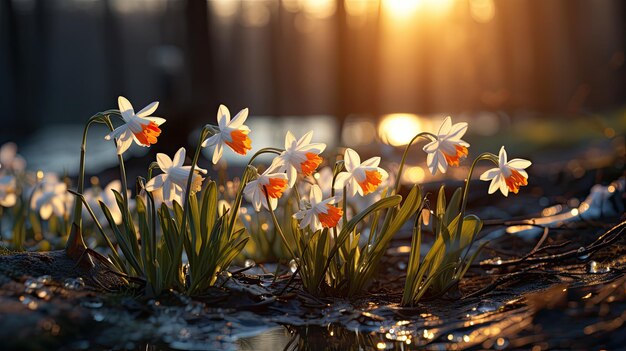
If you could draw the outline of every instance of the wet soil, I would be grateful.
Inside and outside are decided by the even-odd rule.
[[[275,271],[274,267],[256,267],[239,272],[221,281],[208,295],[191,298],[172,292],[158,299],[145,298],[137,289],[129,288],[97,262],[94,268],[78,265],[62,252],[6,254],[0,257],[0,335],[3,349],[38,350],[120,349],[165,350],[206,349],[309,350],[428,349],[435,350],[458,349],[611,349],[623,349],[626,340],[626,250],[624,212],[606,211],[594,219],[581,217],[544,227],[538,232],[509,230],[525,223],[514,216],[538,212],[538,196],[519,197],[516,209],[512,208],[504,221],[488,221],[481,237],[490,242],[455,293],[422,302],[415,308],[399,307],[408,255],[403,249],[410,244],[408,235],[399,235],[388,250],[378,278],[366,293],[351,299],[312,296],[301,289],[298,278],[291,280],[288,271],[276,279],[263,271]],[[481,205],[476,211],[483,218],[501,218],[490,205]],[[616,206],[624,203],[623,193],[616,193]],[[274,335],[278,329],[279,339],[262,339],[263,335]]]

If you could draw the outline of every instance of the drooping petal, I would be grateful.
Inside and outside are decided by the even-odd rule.
[[[337,189],[341,189],[345,186],[347,186],[347,181],[351,178],[351,174],[347,172],[340,172],[337,176],[335,180],[334,188]]]
[[[428,153],[432,153],[436,151],[439,147],[439,140],[434,140],[427,144],[423,147],[423,151],[427,152]]]
[[[218,142],[215,147],[215,148],[212,159],[212,163],[215,164],[219,161],[222,156],[223,152],[223,144],[220,142]]]
[[[119,137],[122,133],[128,129],[128,126],[125,124],[122,125],[116,128],[111,132],[109,134],[105,135],[104,139],[108,141],[109,140],[119,138]]]
[[[151,192],[163,187],[164,183],[167,178],[167,174],[160,174],[150,179],[145,186],[146,190]]]
[[[494,179],[497,175],[501,173],[500,169],[498,168],[493,168],[486,171],[480,175],[480,180],[487,181]]]
[[[236,114],[236,116],[228,123],[228,127],[231,128],[237,129],[243,125],[243,124],[246,120],[248,116],[249,111],[248,108],[244,108]]]
[[[153,113],[155,112],[158,107],[159,103],[160,102],[156,101],[151,103],[139,111],[136,115],[144,118],[149,116]]]
[[[219,141],[221,137],[220,133],[217,133],[206,139],[205,139],[201,145],[203,147],[211,146],[215,145]]]
[[[134,136],[130,130],[126,129],[116,140],[117,140],[116,145],[117,143],[117,154],[120,155],[124,153],[132,144]]]
[[[292,187],[293,187],[297,179],[297,172],[296,168],[291,165],[289,165],[286,170],[290,189]]]
[[[491,181],[488,192],[490,194],[492,194],[500,188],[500,178],[501,176],[499,172],[495,177],[491,179]]]

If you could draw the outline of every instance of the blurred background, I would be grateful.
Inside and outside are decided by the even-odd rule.
[[[150,150],[135,147],[130,155],[152,157],[155,151],[173,153],[179,146],[195,146],[194,130],[207,123],[214,123],[218,104],[226,104],[233,114],[249,106],[254,149],[271,145],[280,146],[288,128],[298,136],[313,128],[316,140],[328,143],[330,147],[349,146],[366,153],[396,156],[415,133],[424,130],[435,131],[445,115],[452,115],[454,121],[470,121],[472,154],[488,148],[496,153],[502,143],[517,147],[521,156],[561,160],[560,152],[582,145],[588,151],[588,138],[606,144],[623,156],[623,133],[626,128],[626,67],[626,3],[619,0],[562,0],[540,1],[506,0],[59,0],[1,0],[0,13],[0,142],[14,140],[33,167],[72,174],[76,171],[83,123],[95,112],[117,107],[117,95],[127,96],[137,110],[157,99],[161,103],[156,115],[167,118],[159,143]],[[103,141],[104,129],[90,135],[91,173],[115,165],[113,146]],[[423,169],[413,168],[413,181],[423,179]],[[227,153],[227,162],[246,162]]]

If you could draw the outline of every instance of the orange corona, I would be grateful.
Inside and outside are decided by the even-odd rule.
[[[368,194],[376,190],[376,189],[382,182],[382,177],[379,171],[373,170],[365,170],[365,178],[362,182],[358,182],[363,191],[364,195]]]
[[[344,212],[340,209],[331,205],[327,204],[327,213],[318,213],[318,217],[324,228],[328,228],[335,227],[338,223]]]
[[[267,196],[270,198],[277,198],[281,197],[284,191],[286,190],[288,183],[286,179],[276,178],[270,178],[268,184],[263,187],[264,194],[267,190]]]
[[[318,166],[322,163],[323,159],[318,155],[314,153],[306,153],[307,160],[301,163],[300,165],[302,174],[305,176],[308,176],[312,174]]]
[[[251,148],[251,140],[248,136],[246,131],[239,130],[235,130],[230,133],[232,141],[226,141],[225,143],[235,152],[241,155],[245,155]]]
[[[448,165],[453,166],[459,166],[460,160],[461,160],[467,157],[468,153],[468,151],[467,147],[459,145],[455,145],[455,149],[456,153],[455,155],[450,155],[444,152],[443,153],[444,156]]]
[[[151,121],[147,124],[141,126],[143,131],[137,133],[133,133],[139,142],[144,145],[149,145],[156,144],[158,136],[161,134],[161,130],[156,123]]]
[[[510,169],[511,173],[511,175],[505,178],[505,182],[509,190],[510,191],[516,194],[518,193],[520,186],[524,186],[528,184],[527,179],[516,170],[514,169]]]

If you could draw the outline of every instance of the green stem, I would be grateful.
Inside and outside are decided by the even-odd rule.
[[[128,197],[128,191],[126,175],[125,166],[123,156],[124,155],[118,154],[118,158],[120,170],[120,179],[122,187],[122,193],[127,212],[131,210],[127,206],[129,206]],[[112,133],[114,128],[110,119],[109,115],[114,115],[122,119],[123,119],[119,111],[114,110],[114,111],[108,114],[105,119],[105,123]],[[115,142],[117,146],[117,141],[115,141]]]
[[[104,116],[102,112],[90,117],[83,131],[81,146],[80,162],[78,180],[77,193],[82,194],[84,193],[85,174],[86,152],[86,146],[88,131],[92,123],[101,122],[101,118]],[[66,248],[67,249],[74,245],[78,245],[82,248],[87,248],[82,237],[82,203],[78,197],[75,201],[73,217],[73,224],[77,226],[77,231],[71,230],[67,241]]]
[[[191,187],[194,174],[194,170],[200,154],[203,141],[214,131],[206,124],[202,129],[200,133],[200,138],[194,154],[186,186],[184,205],[183,210],[183,214],[181,226],[181,235],[186,235],[187,225],[187,219],[189,208],[189,200],[191,197]],[[194,233],[194,237],[192,239],[192,246],[195,251],[196,238]]]
[[[273,209],[270,203],[269,197],[265,186],[264,187],[264,193],[272,219],[273,220],[275,229],[277,230],[282,239],[285,246],[294,260],[297,258],[294,251],[289,247],[289,244],[283,232],[277,219]]]
[[[421,132],[414,136],[405,148],[400,164],[396,178],[396,185],[394,193],[392,195],[398,193],[400,188],[401,182],[400,182],[403,169],[405,164],[409,149],[417,139],[421,138],[428,139],[434,141],[438,139],[434,134],[427,132]]]
[[[466,177],[461,203],[461,208],[460,213],[459,222],[457,226],[457,232],[455,238],[455,245],[457,245],[460,240],[460,236],[462,229],[465,213],[469,191],[469,187],[470,181],[474,171],[475,167],[479,161],[484,160],[489,160],[493,162],[498,166],[498,158],[496,155],[487,152],[480,155],[474,160],[470,168],[467,179]],[[455,272],[461,266],[470,250],[475,240],[475,234],[471,240],[462,258],[459,263],[455,268]]]
[[[240,205],[242,201],[243,190],[247,184],[250,178],[249,174],[251,167],[252,162],[260,155],[266,153],[272,153],[278,155],[280,155],[283,150],[275,148],[263,148],[255,153],[252,157],[248,162],[245,169],[237,192],[235,198],[235,200],[231,209],[231,215],[229,225],[229,232],[230,234],[233,230],[235,223],[239,210]]]

